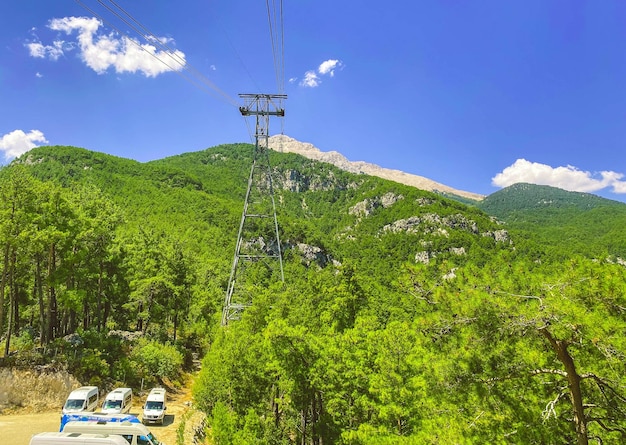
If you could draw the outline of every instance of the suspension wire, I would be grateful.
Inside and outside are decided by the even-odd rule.
[[[237,57],[243,68],[246,73],[256,88],[257,91],[261,91],[261,89],[255,78],[252,75],[237,49],[234,45],[228,34],[226,29],[218,21],[218,25],[222,31],[229,45]]]
[[[279,0],[278,12],[277,13],[276,0],[271,0],[271,6],[270,4],[270,0],[266,0],[267,11],[272,52],[277,85],[279,94],[284,94],[284,32],[283,19],[282,0]]]
[[[218,94],[218,98],[224,100],[233,106],[238,107],[239,103],[218,87],[197,69],[182,57],[164,41],[153,33],[114,0],[107,0],[112,6],[106,4],[105,0],[97,0],[98,3],[121,21],[143,39],[159,48],[165,56],[169,58],[170,64],[154,53],[149,51],[134,39],[130,38],[128,40],[145,52],[198,88],[212,95]],[[279,13],[276,12],[276,0],[272,0],[272,4],[270,7],[270,0],[266,0],[273,58],[277,84],[279,93],[284,93],[284,28],[283,23],[282,0],[280,0]],[[96,17],[114,29],[122,36],[127,35],[121,29],[99,14],[80,0],[74,0],[81,6]],[[245,65],[239,54],[228,37],[226,36],[231,46],[254,84],[259,88],[256,82]],[[255,131],[246,117],[242,116],[246,125],[251,142],[254,143],[255,137]],[[281,133],[284,133],[284,118],[281,118]]]
[[[149,51],[134,39],[130,38],[128,40],[145,52],[198,88],[212,95],[215,95],[233,106],[238,107],[239,103],[218,87],[201,73],[193,66],[177,55],[175,51],[165,44],[160,39],[150,32],[134,18],[111,0],[111,2],[124,12],[131,20],[147,31],[147,33],[143,33],[121,16],[109,6],[105,5],[102,0],[96,0],[103,6],[147,41],[154,44],[160,48],[163,53],[169,57],[178,67],[173,66],[162,59],[155,53]],[[80,0],[74,0],[81,6],[103,22],[107,24],[117,31],[120,35],[125,36],[126,34],[116,26],[85,4]],[[194,75],[195,79],[189,77],[183,71]]]
[[[285,76],[285,66],[284,59],[285,61],[284,33],[284,29],[283,6],[283,0],[280,0],[280,35],[281,49],[280,47],[281,53],[281,64],[280,68],[281,74],[281,82],[279,90],[280,94],[284,94]],[[281,119],[281,122],[284,122],[284,119]]]
[[[261,90],[256,80],[252,75],[250,71],[244,61],[239,52],[233,43],[226,29],[218,19],[217,23],[222,31],[229,45],[235,54],[241,65],[249,78],[254,85],[257,91]],[[241,119],[242,118],[246,126],[251,144],[255,144],[255,133],[251,127],[249,119],[245,116],[241,115]]]
[[[149,30],[122,7],[113,0],[108,0],[112,4],[133,22],[143,30],[142,32],[130,24],[121,16],[103,3],[103,0],[97,1],[119,18],[138,34],[142,36],[146,41],[155,43],[167,55],[184,69],[185,69],[206,85],[213,89],[229,101],[232,105],[237,106],[238,102],[233,99],[224,92],[192,65],[187,61],[179,56],[175,50]]]
[[[270,36],[274,65],[277,86],[279,94],[284,94],[285,75],[284,70],[284,29],[283,0],[278,0],[278,7],[277,0],[271,0],[266,0],[267,11]],[[280,134],[284,135],[284,116],[280,116]],[[281,137],[279,151],[282,151],[282,139]]]
[[[277,67],[277,61],[276,48],[274,35],[273,28],[274,30],[272,19],[272,11],[270,7],[270,0],[266,0],[266,3],[268,19],[271,46],[273,58],[274,67],[276,78],[277,86],[279,86],[279,83]]]

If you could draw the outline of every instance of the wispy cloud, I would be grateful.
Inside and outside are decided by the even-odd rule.
[[[32,149],[38,146],[37,143],[48,143],[42,131],[36,130],[31,130],[28,134],[21,130],[16,130],[4,135],[0,139],[0,149],[4,154],[6,160],[16,157],[18,157]]]
[[[315,71],[307,71],[305,74],[303,79],[301,80],[300,85],[303,86],[313,88],[318,86],[321,82],[320,78],[318,76]]]
[[[518,158],[514,163],[492,178],[492,185],[499,187],[506,187],[515,183],[525,182],[540,185],[548,185],[571,191],[584,192],[596,192],[610,187],[614,193],[626,193],[626,181],[622,180],[625,174],[611,171],[602,171],[598,173],[592,173],[588,171],[583,171],[571,165],[555,167]]]
[[[82,17],[67,17],[53,19],[48,23],[48,28],[59,33],[59,37],[49,44],[42,43],[38,38],[25,44],[31,56],[55,61],[78,48],[80,59],[89,67],[101,75],[111,68],[117,73],[128,72],[132,73],[139,72],[148,77],[154,77],[165,72],[182,70],[185,63],[185,54],[178,50],[169,51],[158,50],[154,44],[171,44],[173,40],[166,38],[159,38],[158,42],[147,43],[143,44],[134,39],[114,33],[105,33],[101,28],[103,23],[96,18]],[[63,34],[75,40],[68,41],[62,38]]]
[[[45,45],[40,42],[31,42],[26,44],[32,57],[41,58],[46,58],[50,60],[56,61],[64,54],[65,50],[71,50],[71,45],[64,49],[65,42],[60,40],[56,40],[50,45]]]
[[[342,65],[341,61],[333,59],[329,59],[321,63],[318,68],[318,73],[325,75],[327,74],[333,78],[335,69],[341,69]]]
[[[314,70],[310,70],[306,71],[303,78],[299,82],[299,85],[308,88],[314,88],[319,86],[322,82],[321,76],[325,76],[334,77],[336,70],[341,70],[344,66],[343,62],[337,59],[330,59],[323,62]],[[290,83],[298,82],[297,76],[289,79]]]

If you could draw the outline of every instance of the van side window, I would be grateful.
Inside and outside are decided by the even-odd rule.
[[[131,434],[121,434],[122,437],[127,440],[127,441],[130,445],[132,443],[133,435]]]
[[[137,445],[153,445],[151,441],[145,436],[138,436],[137,441]]]
[[[97,397],[96,395],[93,395],[89,397],[89,405],[93,404],[96,401]]]

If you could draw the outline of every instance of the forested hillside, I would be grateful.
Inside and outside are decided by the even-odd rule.
[[[623,443],[626,439],[625,314],[626,268],[608,246],[586,255],[496,220],[477,208],[428,192],[365,175],[355,175],[294,154],[270,153],[285,263],[285,284],[260,276],[251,291],[255,299],[240,319],[221,327],[220,319],[252,158],[251,145],[226,145],[143,164],[71,147],[39,147],[0,171],[0,233],[3,248],[0,317],[7,363],[20,363],[20,356],[40,363],[52,347],[65,353],[64,364],[86,382],[138,382],[141,378],[174,379],[193,353],[205,354],[194,392],[196,405],[210,414],[211,440],[217,444],[349,444],[580,443]]]
[[[626,232],[623,227],[626,222],[626,204],[616,201],[606,199],[592,194],[566,191],[555,187],[518,183],[490,195],[477,204],[479,208],[507,223],[507,227],[518,230],[542,244],[552,246],[565,255],[580,254],[590,257],[611,255],[626,259]]]

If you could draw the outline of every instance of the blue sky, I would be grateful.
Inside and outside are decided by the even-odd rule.
[[[393,2],[318,0],[282,1],[282,22],[278,20],[281,0],[143,1],[115,0],[24,0],[0,2],[0,151],[0,162],[6,163],[36,145],[72,145],[144,162],[226,143],[251,142],[249,128],[238,110],[239,93],[286,93],[285,118],[270,121],[270,134],[281,132],[326,151],[336,150],[352,161],[364,161],[426,177],[458,189],[487,195],[515,182],[546,184],[626,202],[626,1],[509,0],[442,0]],[[127,24],[145,27],[161,44],[145,39]],[[130,14],[125,23],[107,9],[117,5]],[[283,69],[276,72],[275,59]]]

